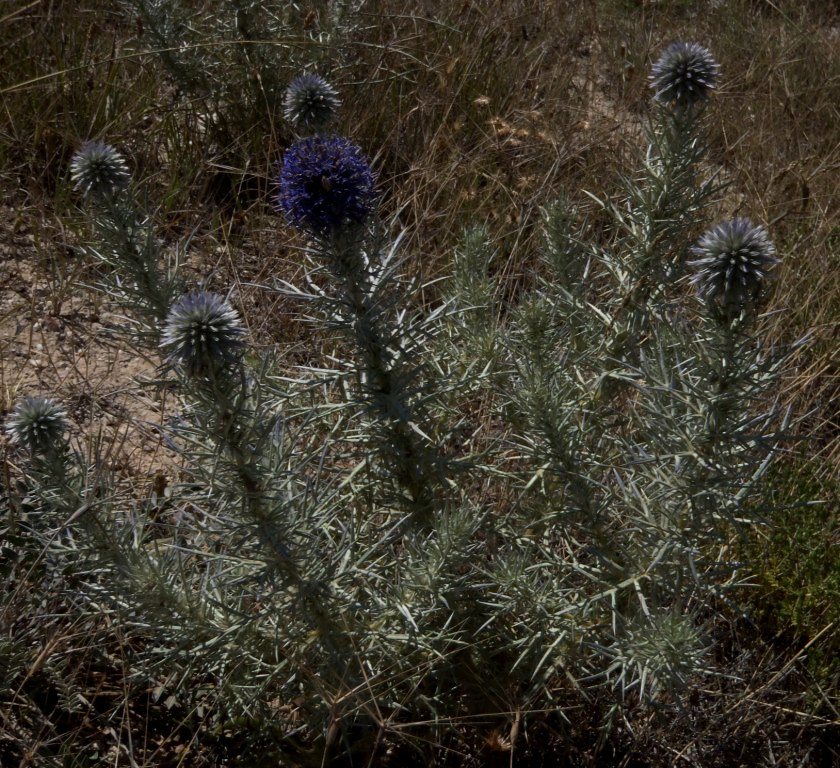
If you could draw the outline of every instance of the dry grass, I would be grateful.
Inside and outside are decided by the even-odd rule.
[[[840,10],[825,0],[600,0],[590,3],[550,0],[373,0],[368,22],[338,80],[346,104],[341,126],[376,159],[387,215],[409,231],[405,246],[416,269],[429,279],[446,273],[462,229],[484,221],[499,246],[494,270],[510,297],[531,281],[539,207],[563,192],[584,203],[580,189],[609,196],[619,173],[636,154],[648,96],[645,77],[652,54],[673,38],[692,38],[709,45],[722,65],[725,79],[712,107],[710,166],[731,183],[721,209],[767,222],[783,258],[774,300],[777,338],[783,343],[811,334],[781,392],[799,416],[810,439],[796,449],[820,487],[836,497],[840,466],[838,343],[840,336],[840,191]],[[278,275],[294,279],[299,268],[295,243],[268,204],[274,166],[290,137],[272,115],[222,144],[209,144],[196,111],[178,101],[155,58],[138,52],[138,27],[108,0],[21,0],[0,5],[0,185],[8,203],[0,228],[0,406],[4,411],[20,393],[47,388],[81,404],[94,397],[101,408],[148,428],[129,434],[117,462],[145,494],[163,464],[151,424],[160,410],[152,401],[131,412],[129,385],[144,366],[112,379],[120,354],[99,331],[109,307],[77,287],[93,275],[72,253],[81,227],[67,183],[68,157],[83,139],[105,137],[130,155],[136,176],[160,206],[161,235],[171,245],[194,233],[187,267],[194,278],[219,286],[235,285],[256,342],[280,348],[291,364],[308,361],[319,343],[280,300],[253,287]],[[104,629],[75,627],[55,605],[55,620],[34,637],[30,671],[0,724],[0,763],[19,754],[3,745],[28,738],[34,751],[74,753],[73,728],[80,743],[103,742],[102,751],[66,765],[130,764],[127,755],[144,755],[142,765],[199,765],[180,720],[200,723],[201,715],[167,707],[120,681],[120,653],[98,655],[90,638]],[[90,720],[47,721],[57,684],[72,663],[89,670],[79,692],[97,710]],[[587,764],[585,748],[559,749],[564,741],[592,745],[592,738],[547,717],[531,722],[532,732],[543,734],[557,764]],[[636,745],[613,745],[615,765],[706,765],[691,738],[681,756]],[[813,609],[820,618],[783,627],[797,650],[814,637],[836,649],[837,625],[818,626],[830,594]],[[805,677],[783,676],[793,693],[788,699],[755,695],[747,707],[777,711],[803,705]],[[790,596],[799,588],[797,570],[782,559],[766,565],[773,587]],[[837,523],[836,514],[812,531],[811,548],[823,548],[830,568]],[[514,764],[503,737],[478,749],[486,765]],[[20,625],[29,606],[12,601],[4,608],[3,625]],[[709,733],[725,728],[726,711],[708,713]],[[796,499],[800,474],[789,473],[790,495]],[[661,721],[643,729],[646,738],[656,738]],[[774,677],[756,670],[756,689]],[[12,719],[26,736],[14,737]]]

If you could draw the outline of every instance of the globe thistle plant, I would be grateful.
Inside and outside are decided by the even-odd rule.
[[[635,706],[668,704],[717,658],[702,632],[729,603],[721,594],[741,582],[726,542],[761,504],[760,485],[776,442],[789,439],[788,422],[776,433],[776,398],[766,396],[783,361],[749,330],[747,320],[777,257],[765,231],[743,218],[720,224],[695,242],[697,224],[718,199],[719,185],[707,179],[701,103],[718,79],[717,65],[700,45],[676,44],[654,66],[655,95],[643,168],[625,176],[621,198],[597,201],[600,211],[566,201],[545,208],[544,267],[525,286],[493,279],[494,237],[483,226],[469,232],[456,256],[453,296],[402,273],[409,258],[376,215],[376,182],[367,157],[349,139],[325,133],[298,140],[284,153],[274,204],[310,241],[303,256],[304,288],[283,280],[260,288],[311,306],[299,312],[327,335],[297,367],[284,356],[246,354],[245,323],[223,294],[181,290],[130,190],[88,207],[101,240],[93,249],[114,279],[106,291],[139,310],[141,341],[153,339],[179,378],[178,417],[166,418],[166,445],[176,453],[179,481],[145,501],[119,474],[99,493],[100,450],[70,451],[61,410],[50,401],[32,397],[16,408],[6,428],[14,442],[34,452],[28,477],[44,489],[17,504],[23,520],[36,499],[78,550],[53,548],[56,561],[95,595],[84,603],[107,610],[139,635],[138,658],[188,708],[217,702],[216,719],[278,724],[288,735],[303,733],[328,755],[395,716],[403,723],[551,706],[556,680],[574,680],[592,712],[602,704],[620,714],[611,694],[587,691],[609,680]],[[286,115],[303,127],[325,121],[335,93],[314,74],[290,85]],[[686,310],[682,276],[694,267],[697,288],[710,309],[702,325]],[[74,182],[85,191],[114,189],[122,180],[99,183],[74,160]],[[275,702],[300,698],[293,721],[278,713]],[[82,547],[90,570],[77,567]],[[319,746],[317,728],[330,723]],[[66,521],[84,511],[71,531]]]
[[[363,224],[371,212],[374,200],[374,175],[360,148],[346,139],[338,136],[317,136],[298,141],[287,150],[279,176],[279,192],[276,199],[278,206],[291,224],[297,228],[319,237],[336,235],[349,225]]]
[[[714,315],[727,322],[733,321],[744,311],[750,308],[762,293],[768,273],[778,261],[775,249],[765,229],[744,218],[737,218],[717,225],[702,236],[692,251],[698,258],[689,264],[697,270],[693,279],[701,296]]]
[[[697,43],[676,42],[669,45],[652,67],[650,79],[657,101],[666,106],[673,105],[682,110],[687,110],[708,99],[710,93],[716,86],[719,76],[719,67],[709,50]]]
[[[418,367],[403,344],[413,334],[393,321],[394,297],[393,284],[397,279],[394,267],[387,264],[397,251],[394,246],[383,252],[375,234],[363,228],[375,205],[374,175],[359,147],[339,136],[317,136],[299,141],[287,151],[279,178],[279,192],[275,201],[291,224],[316,239],[314,250],[338,285],[337,297],[321,296],[325,314],[352,339],[357,353],[352,364],[356,369],[362,397],[376,418],[378,433],[373,442],[400,489],[399,502],[410,509],[412,522],[428,526],[439,485],[436,466],[439,461],[436,448],[416,425],[423,422]]]
[[[6,426],[6,431],[11,441],[34,455],[45,455],[54,453],[64,445],[64,434],[67,429],[66,412],[59,404],[48,398],[28,396],[21,401],[14,407]]]
[[[295,78],[290,84],[285,94],[284,107],[284,115],[298,130],[320,130],[332,121],[341,103],[336,90],[323,78],[316,74],[306,73]]]
[[[171,307],[163,329],[161,347],[168,350],[170,363],[180,367],[189,375],[195,377],[213,376],[240,360],[243,352],[245,332],[238,314],[222,296],[202,291],[197,291],[184,296]]]
[[[115,148],[102,142],[88,141],[73,156],[70,166],[70,174],[76,190],[93,199],[107,199],[117,192],[126,188],[130,180],[130,174],[125,160]]]

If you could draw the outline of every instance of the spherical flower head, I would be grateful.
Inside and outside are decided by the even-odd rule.
[[[714,314],[726,322],[731,322],[753,306],[760,296],[765,286],[768,273],[778,261],[775,248],[763,227],[753,225],[749,219],[737,218],[719,224],[705,233],[692,250],[698,258],[690,263],[696,270],[694,281],[700,295]]]
[[[374,200],[374,175],[360,148],[344,138],[336,136],[317,136],[298,141],[286,151],[279,177],[279,191],[276,203],[293,226],[317,236],[327,236],[337,234],[349,225],[362,224],[371,212]]]
[[[161,340],[161,347],[168,350],[169,361],[178,366],[190,376],[199,377],[215,376],[240,360],[243,352],[245,331],[238,315],[226,299],[219,295],[202,291],[198,291],[183,296],[171,308],[166,319]]]
[[[75,189],[82,192],[85,196],[97,199],[106,199],[126,188],[130,180],[130,175],[126,162],[116,149],[104,143],[92,141],[84,144],[73,156],[70,166],[70,173]]]
[[[719,67],[709,50],[697,43],[676,42],[669,45],[652,67],[650,78],[656,100],[666,106],[675,106],[681,110],[686,110],[708,99],[719,78]]]
[[[54,401],[48,398],[30,396],[24,398],[14,407],[5,428],[11,442],[36,455],[45,455],[56,452],[65,445],[64,434],[67,430],[66,411]]]
[[[300,130],[320,130],[333,119],[341,103],[336,90],[323,78],[318,75],[307,73],[296,77],[290,84],[285,94],[284,107],[284,116]]]

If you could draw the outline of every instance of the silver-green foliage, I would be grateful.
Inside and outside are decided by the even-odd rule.
[[[699,181],[704,113],[657,106],[651,117],[648,150],[641,172],[625,180],[622,200],[598,202],[593,214],[612,223],[597,241],[582,209],[562,200],[544,210],[542,261],[535,287],[512,306],[501,307],[492,273],[494,247],[485,229],[470,229],[456,255],[451,297],[431,313],[415,308],[416,284],[403,278],[397,240],[388,246],[378,222],[310,236],[304,282],[265,287],[297,298],[303,314],[332,334],[331,356],[291,373],[278,355],[257,359],[240,345],[239,320],[221,297],[209,302],[237,332],[234,346],[213,365],[190,365],[184,350],[194,316],[176,304],[162,330],[181,396],[168,435],[182,457],[185,480],[171,489],[164,526],[159,508],[130,499],[116,484],[95,495],[84,489],[85,470],[34,463],[31,482],[59,489],[39,496],[35,508],[64,510],[62,524],[29,521],[58,561],[71,549],[85,580],[86,609],[111,611],[142,648],[135,672],[166,683],[179,698],[214,693],[220,718],[242,713],[276,717],[275,704],[304,695],[304,721],[317,730],[324,723],[455,715],[467,708],[507,708],[512,690],[523,706],[550,707],[560,685],[592,690],[607,685],[644,700],[675,694],[710,667],[705,626],[740,572],[728,559],[727,538],[742,524],[775,447],[780,427],[771,388],[785,356],[767,348],[753,298],[736,313],[712,313],[686,291],[689,251],[719,190],[713,181]],[[132,291],[142,294],[150,284],[134,280]]]
[[[282,113],[288,84],[306,65],[332,75],[345,64],[351,49],[347,44],[358,27],[365,0],[328,0],[314,4],[257,0],[203,0],[197,3],[184,0],[123,0],[126,7],[137,16],[141,32],[140,43],[158,57],[183,98],[200,114],[201,121],[215,139],[228,141],[256,128],[263,132]]]
[[[70,175],[76,189],[83,193],[92,230],[90,240],[83,250],[100,265],[104,272],[99,286],[110,296],[133,309],[140,333],[156,337],[158,325],[167,315],[171,302],[179,290],[177,276],[177,258],[164,265],[160,247],[149,216],[137,205],[126,162],[115,148],[99,142],[87,142],[72,156]]]

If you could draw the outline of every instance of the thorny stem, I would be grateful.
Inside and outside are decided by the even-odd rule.
[[[138,242],[137,235],[142,229],[136,222],[137,213],[131,204],[119,199],[108,199],[103,201],[106,216],[103,234],[107,238],[110,234],[115,238],[114,253],[131,272],[131,277],[137,284],[137,294],[150,305],[153,320],[162,321],[169,311],[169,299],[167,290],[152,258],[143,254],[143,244]]]
[[[331,261],[340,280],[345,303],[351,311],[355,344],[360,356],[365,379],[363,385],[370,395],[371,403],[386,429],[386,444],[380,450],[399,484],[408,496],[414,522],[426,526],[431,525],[435,499],[434,449],[425,442],[413,427],[414,419],[411,406],[398,382],[400,372],[395,369],[392,353],[388,349],[390,335],[382,325],[382,319],[371,301],[368,274],[358,247],[355,243],[348,246],[334,245]]]
[[[323,582],[313,583],[302,574],[281,534],[273,523],[266,502],[268,479],[259,464],[259,457],[248,444],[253,432],[243,419],[247,385],[244,368],[240,365],[237,371],[225,370],[211,374],[206,381],[207,395],[215,410],[217,424],[211,435],[232,461],[241,489],[244,514],[255,523],[259,536],[272,554],[272,563],[282,574],[288,585],[294,589],[304,605],[325,645],[335,652],[346,652],[345,632],[336,625],[330,608],[332,601],[328,588]]]

